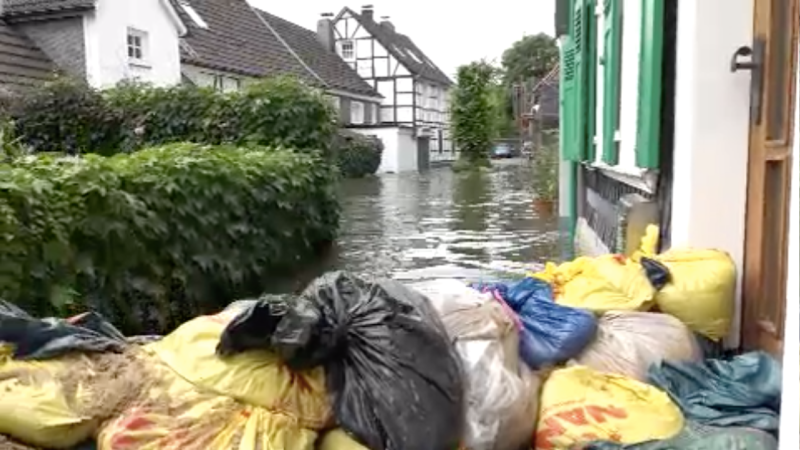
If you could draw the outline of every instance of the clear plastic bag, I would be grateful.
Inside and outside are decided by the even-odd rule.
[[[670,315],[646,312],[615,311],[604,314],[599,320],[597,337],[573,362],[603,372],[624,375],[643,382],[647,382],[648,369],[651,365],[665,360],[678,362],[685,361],[695,362],[702,360],[703,354],[691,330],[678,319]]]
[[[535,428],[538,410],[538,396],[541,383],[539,377],[520,362],[518,354],[519,338],[518,324],[504,306],[489,293],[482,293],[470,288],[457,280],[435,280],[413,286],[427,296],[439,313],[462,361],[467,381],[467,426],[464,439],[464,447],[473,450],[516,450],[529,443]]]

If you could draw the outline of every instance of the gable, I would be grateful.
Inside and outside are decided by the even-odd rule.
[[[388,55],[404,69],[402,71],[442,85],[449,86],[453,83],[416,45],[408,36],[398,33],[390,23],[383,22],[379,23],[373,19],[357,13],[349,8],[344,8],[334,20],[336,27],[337,39],[351,39],[358,41],[369,37],[374,38],[376,46],[375,54],[384,53]],[[390,63],[387,70],[392,77],[397,70],[397,66]]]

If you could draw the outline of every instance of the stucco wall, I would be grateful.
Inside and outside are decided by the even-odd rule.
[[[159,85],[168,85],[180,83],[181,78],[179,44],[179,32],[174,21],[167,13],[166,2],[162,0],[99,0],[95,11],[86,15],[84,21],[87,69],[87,79],[91,85],[102,88],[113,85],[124,79],[137,79]],[[146,64],[136,65],[129,63],[127,51],[127,36],[129,27],[146,32],[147,40],[144,60]]]

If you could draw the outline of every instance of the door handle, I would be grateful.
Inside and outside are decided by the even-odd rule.
[[[762,109],[764,65],[766,43],[764,37],[760,36],[755,36],[752,47],[746,46],[739,47],[734,53],[731,58],[730,67],[730,71],[734,73],[741,70],[747,70],[751,71],[750,103],[750,117],[752,126],[761,124]],[[743,58],[749,57],[750,61],[739,61]]]

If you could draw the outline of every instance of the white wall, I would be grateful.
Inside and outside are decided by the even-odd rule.
[[[223,91],[227,92],[234,91],[238,89],[235,79],[240,81],[240,87],[244,87],[248,83],[254,81],[254,78],[245,77],[198,67],[192,65],[182,64],[181,69],[183,74],[198,86],[203,87],[214,87],[216,77],[221,76],[223,83]]]
[[[84,21],[87,68],[87,78],[90,84],[98,88],[108,87],[128,78],[135,78],[158,85],[168,85],[180,83],[181,78],[179,44],[179,32],[176,24],[167,13],[165,0],[101,0],[97,2],[96,10],[86,15]],[[127,44],[127,36],[128,26],[148,33],[145,57],[146,65],[132,65],[128,63]]]
[[[674,146],[674,174],[672,208],[671,245],[719,248],[729,252],[739,267],[743,267],[743,249],[745,221],[747,166],[749,134],[750,72],[730,73],[730,57],[738,47],[752,43],[753,13],[753,0],[679,0],[677,48]],[[737,293],[737,309],[729,345],[738,346],[740,331],[740,293]]]
[[[384,147],[381,164],[377,173],[393,173],[413,171],[418,171],[417,152],[417,144],[411,129],[392,127],[394,128],[367,128],[363,129],[353,128],[349,130],[365,135],[373,135],[378,137],[383,143]]]
[[[800,298],[800,242],[800,100],[796,104],[794,127],[795,131],[792,167],[792,176],[789,226],[789,239],[787,279],[786,318],[784,330],[783,389],[782,407],[780,420],[781,438],[779,450],[796,450],[800,448],[799,435],[797,428],[800,418],[799,388],[800,378],[800,306],[797,299]],[[800,76],[797,76],[797,84],[796,95],[800,98]]]

